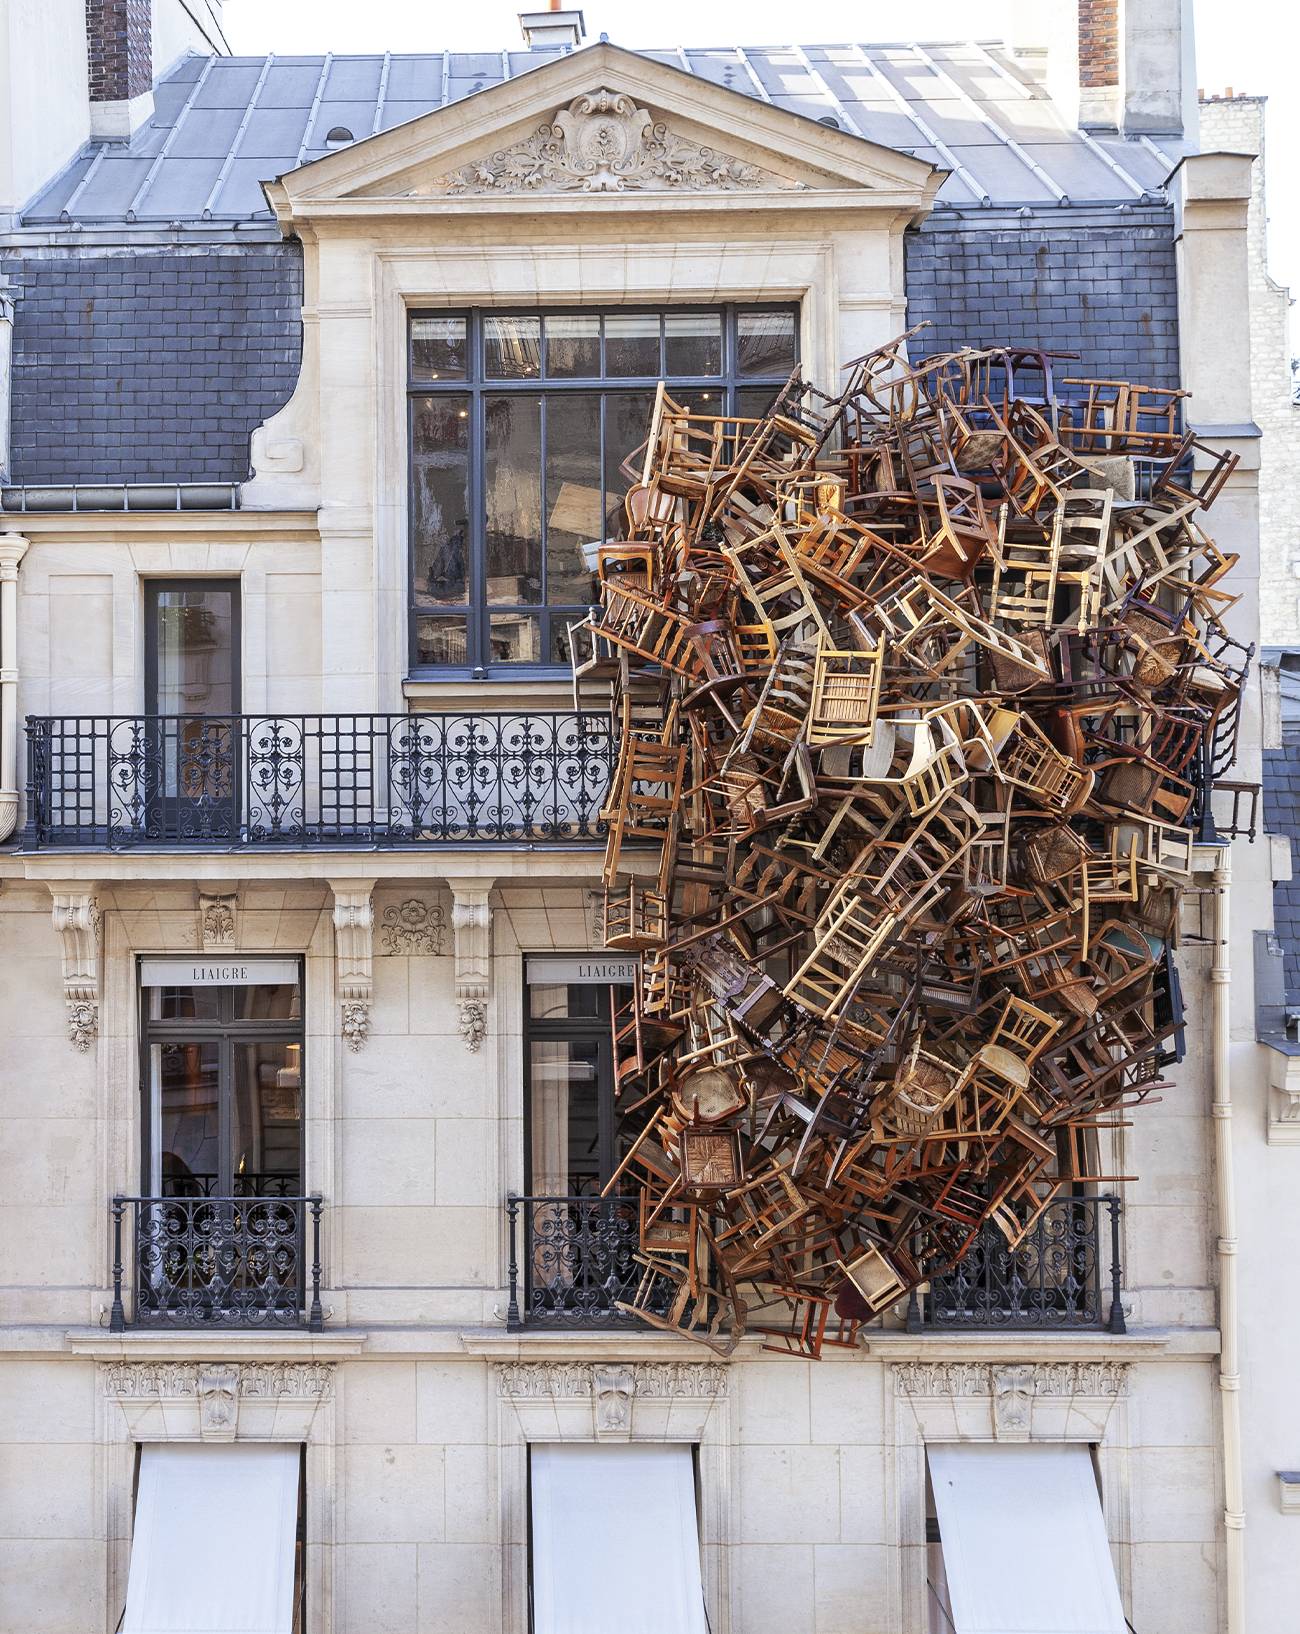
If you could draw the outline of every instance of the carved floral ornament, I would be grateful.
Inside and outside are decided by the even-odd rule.
[[[680,137],[624,93],[602,88],[581,94],[528,137],[474,161],[413,192],[459,196],[508,192],[585,193],[802,190],[805,186],[733,156]]]

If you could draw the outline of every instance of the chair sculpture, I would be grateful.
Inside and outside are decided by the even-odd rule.
[[[908,363],[904,338],[850,365],[838,399],[791,379],[766,417],[711,417],[686,410],[659,389],[647,443],[627,465],[629,538],[598,550],[599,601],[576,644],[575,689],[607,684],[621,751],[606,807],[605,942],[641,956],[639,985],[615,1023],[616,1091],[629,1142],[608,1193],[637,1199],[640,1279],[621,1307],[652,1325],[730,1351],[749,1322],[770,1350],[808,1359],[845,1344],[925,1280],[950,1271],[990,1227],[1014,1250],[1060,1191],[1105,1178],[1098,1136],[1166,1087],[1160,1071],[1182,1050],[1183,1008],[1170,951],[1213,783],[1233,762],[1249,652],[1226,633],[1232,557],[1215,547],[1200,520],[1234,466],[1180,430],[1182,395],[1114,380],[1072,381],[1069,402],[1056,399],[1051,354],[1021,347],[959,352]]]

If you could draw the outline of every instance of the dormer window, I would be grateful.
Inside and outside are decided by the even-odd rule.
[[[625,536],[623,460],[646,439],[657,381],[665,379],[674,397],[702,413],[753,415],[763,411],[797,362],[797,309],[789,306],[414,313],[409,326],[411,669],[415,673],[480,677],[555,673],[568,665],[568,625],[583,617],[595,593],[581,547],[591,541]]]

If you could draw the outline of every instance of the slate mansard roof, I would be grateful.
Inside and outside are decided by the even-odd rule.
[[[272,222],[260,184],[325,154],[327,133],[339,126],[360,140],[472,95],[555,59],[558,49],[468,54],[341,56],[187,57],[155,86],[155,114],[128,144],[91,144],[23,213],[22,225],[34,228],[211,222],[214,227]],[[1043,89],[999,45],[974,43],[653,50],[638,53],[729,89],[921,158],[951,172],[938,198],[943,206],[1117,203],[1157,194],[1182,150],[1174,143],[1070,130]]]

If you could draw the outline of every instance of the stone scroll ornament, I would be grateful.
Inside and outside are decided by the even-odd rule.
[[[814,1357],[972,1253],[1034,1256],[1054,1199],[1101,1180],[1107,1130],[1168,1088],[1161,1074],[1182,1055],[1183,1011],[1171,952],[1196,840],[1215,838],[1210,798],[1233,762],[1249,650],[1229,634],[1233,556],[1217,547],[1201,520],[1236,463],[1182,430],[1182,392],[1074,378],[1058,396],[1049,352],[990,348],[906,362],[904,338],[852,364],[834,400],[794,378],[760,420],[696,416],[659,389],[646,447],[629,464],[628,539],[599,548],[599,605],[579,634],[577,687],[611,695],[621,747],[608,798],[603,930],[606,947],[640,953],[640,980],[615,1026],[621,1161],[606,1190],[626,1203],[640,1238],[619,1307],[727,1352],[749,1326],[778,1350]]]
[[[432,184],[431,192],[456,196],[508,192],[610,192],[791,189],[798,185],[765,169],[681,137],[626,95],[604,88],[582,94],[524,139],[468,164]]]

